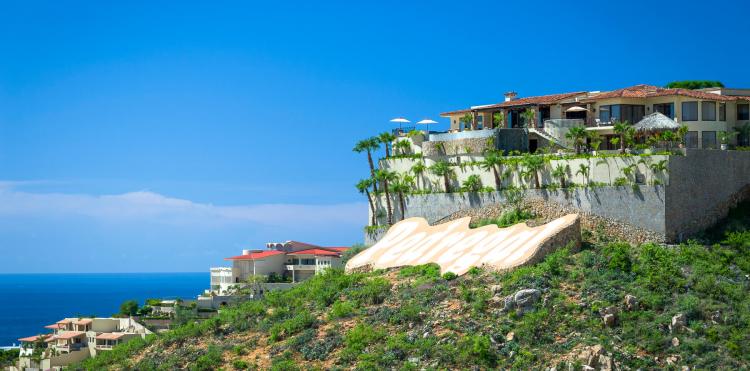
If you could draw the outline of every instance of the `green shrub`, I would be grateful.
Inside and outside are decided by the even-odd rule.
[[[354,300],[358,301],[361,303],[373,305],[382,303],[391,289],[391,283],[383,277],[377,277],[368,280],[362,285],[353,289],[349,292],[349,296]]]
[[[232,363],[233,368],[237,370],[245,370],[250,368],[249,364],[246,361],[242,360],[233,360]]]
[[[222,353],[220,348],[214,345],[208,345],[207,353],[201,356],[196,360],[195,364],[190,367],[190,371],[209,371],[217,369],[222,362]]]
[[[624,243],[614,243],[607,246],[606,251],[609,256],[608,268],[618,270],[624,272],[630,272],[632,268],[632,263],[630,255],[631,245]]]
[[[399,272],[399,277],[424,277],[435,278],[440,277],[440,266],[435,263],[431,263],[429,264],[403,267]]]
[[[678,289],[683,283],[682,277],[679,269],[676,263],[676,254],[672,251],[662,246],[654,244],[643,244],[636,265],[635,270],[638,275],[638,281],[642,283],[650,290],[660,292],[667,292]]]
[[[276,341],[285,338],[302,330],[313,326],[316,322],[316,318],[308,311],[303,311],[288,319],[280,323],[277,323],[272,326],[269,331],[269,339],[272,341]]]
[[[446,280],[446,281],[450,281],[455,279],[458,278],[458,275],[452,272],[447,272],[442,275],[442,278]]]
[[[346,301],[336,301],[331,307],[329,314],[329,318],[333,319],[344,318],[351,316],[354,312],[355,307],[353,303]]]
[[[386,335],[384,330],[374,328],[369,325],[360,323],[346,333],[344,340],[345,348],[342,353],[342,358],[348,360],[352,360],[365,351],[368,346],[384,339]]]
[[[491,342],[488,336],[480,335],[467,335],[460,339],[457,345],[459,358],[459,361],[464,364],[477,364],[492,368],[495,367],[497,361],[497,357],[495,353],[492,349]]]

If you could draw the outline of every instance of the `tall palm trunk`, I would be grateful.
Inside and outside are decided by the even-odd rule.
[[[533,172],[536,188],[539,189],[541,188],[538,172],[539,171],[534,170],[534,174]]]
[[[444,182],[446,193],[450,193],[451,191],[450,184],[450,180],[448,175],[447,174],[443,176],[444,178]]]
[[[624,134],[620,134],[620,153],[623,154],[625,153],[625,136]]]
[[[500,177],[496,166],[494,164],[492,168],[493,169],[493,173],[496,186],[496,189],[499,190],[501,189],[502,183],[501,185],[502,182]]]
[[[387,208],[387,220],[389,225],[393,225],[393,218],[391,204],[389,189],[388,184],[388,180],[384,180],[383,186],[384,188],[386,202]]]
[[[375,226],[376,224],[377,226],[376,211],[374,201],[371,196],[369,190],[365,190],[367,198],[368,198],[368,203],[369,203],[372,215],[371,218],[371,225]]]
[[[405,218],[405,203],[403,195],[403,192],[398,192],[399,202],[400,204],[401,220],[404,220]]]
[[[386,158],[390,157],[390,149],[388,143],[384,143],[385,150],[386,154]]]
[[[370,166],[371,176],[372,179],[375,179],[375,170],[371,152],[368,148],[367,152],[369,165]],[[376,192],[378,191],[377,186],[377,182],[376,180],[373,184],[374,191]]]

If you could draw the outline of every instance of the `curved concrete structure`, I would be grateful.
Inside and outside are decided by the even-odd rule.
[[[577,214],[570,214],[546,224],[536,227],[528,227],[524,222],[505,228],[490,225],[473,229],[469,228],[470,217],[463,218],[431,227],[424,218],[410,218],[394,224],[379,242],[351,258],[346,265],[346,271],[364,269],[379,269],[431,263],[437,263],[443,272],[451,272],[462,275],[475,266],[485,266],[490,269],[503,270],[537,262],[548,253],[571,242],[576,249],[580,244],[580,222]]]

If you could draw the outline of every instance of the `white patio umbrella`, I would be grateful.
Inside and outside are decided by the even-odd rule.
[[[586,108],[578,106],[574,106],[567,109],[566,108],[566,112],[579,112],[588,111]]]
[[[402,117],[396,117],[398,118],[391,119],[390,122],[399,123],[399,129],[401,129],[402,124],[404,123],[408,123],[412,122]]]
[[[427,125],[427,132],[429,135],[429,124],[437,124],[437,122],[433,120],[429,119],[424,119],[422,120],[417,122],[416,124],[422,124]]]

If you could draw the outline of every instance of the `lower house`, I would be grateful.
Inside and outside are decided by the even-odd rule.
[[[224,295],[230,292],[232,287],[243,286],[251,276],[265,276],[267,282],[264,286],[272,286],[276,284],[283,284],[296,283],[309,278],[329,268],[342,267],[341,258],[344,251],[348,250],[348,247],[324,247],[296,241],[288,241],[281,243],[268,243],[265,250],[243,250],[242,254],[224,259],[232,262],[232,267],[219,267],[211,268],[211,287],[205,294],[212,295]]]
[[[44,327],[52,332],[19,339],[21,346],[18,364],[9,369],[14,370],[59,370],[71,364],[96,356],[98,352],[111,350],[115,346],[137,337],[145,338],[152,331],[130,318],[66,318],[53,324]]]

